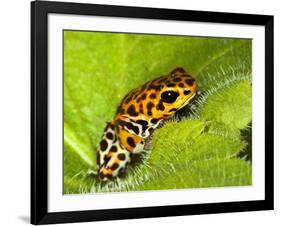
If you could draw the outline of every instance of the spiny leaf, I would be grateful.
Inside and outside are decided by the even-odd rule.
[[[166,158],[170,158],[171,156],[179,154],[180,152],[194,142],[194,139],[199,136],[202,132],[204,128],[204,122],[197,120],[187,120],[180,122],[172,122],[168,123],[162,128],[156,131],[153,137],[152,149],[150,158],[150,162],[158,162],[156,161],[162,162]]]
[[[244,161],[236,159],[212,159],[205,161],[195,161],[189,164],[181,165],[180,167],[176,168],[174,173],[163,175],[157,180],[153,180],[147,183],[143,184],[140,188],[140,190],[154,190],[184,188],[197,188],[210,187],[233,186],[250,185],[252,181],[251,176],[251,166]]]
[[[251,120],[252,114],[251,90],[251,86],[249,81],[241,81],[234,85],[220,90],[209,97],[207,102],[202,109],[200,113],[200,118],[204,119],[204,120],[226,125],[230,130],[244,129],[248,125]]]

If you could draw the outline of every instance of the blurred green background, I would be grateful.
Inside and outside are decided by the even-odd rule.
[[[94,32],[64,31],[64,193],[69,194],[78,193],[166,189],[250,185],[252,180],[250,156],[251,149],[249,145],[251,138],[250,133],[251,129],[250,125],[252,113],[251,102],[251,40],[245,39],[215,38],[199,37],[129,34]],[[199,89],[203,93],[195,102],[195,108],[192,112],[192,116],[180,122],[167,123],[164,127],[158,130],[153,138],[152,151],[141,158],[128,172],[125,178],[118,179],[111,183],[104,184],[99,182],[93,174],[88,175],[88,170],[96,171],[95,160],[96,149],[106,123],[112,120],[118,104],[129,91],[154,78],[167,73],[179,66],[183,68],[196,79]]]

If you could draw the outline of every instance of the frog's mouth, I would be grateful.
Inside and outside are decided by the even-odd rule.
[[[196,93],[196,91],[191,97],[186,100],[186,102],[184,102],[184,103],[179,109],[183,108],[184,107],[195,97]]]

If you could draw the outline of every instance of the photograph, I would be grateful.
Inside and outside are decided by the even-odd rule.
[[[194,36],[79,30],[64,29],[63,34],[63,195],[117,192],[132,192],[181,189],[208,189],[222,187],[252,186],[252,38]]]
[[[281,46],[274,40],[281,40],[281,29],[275,29],[281,22],[281,11],[276,2],[235,0],[229,1],[216,0],[212,1],[124,0],[17,0],[2,2],[0,16],[2,21],[0,82],[1,102],[1,159],[2,184],[1,189],[1,225],[67,225],[132,226],[205,226],[212,222],[219,226],[251,225],[256,226],[281,225],[281,199],[276,198],[281,187],[280,175],[281,164],[276,164],[280,158],[281,140],[277,137],[281,132],[281,80],[277,69],[281,60]]]
[[[65,223],[208,214],[266,210],[274,209],[273,102],[274,98],[273,59],[273,15],[222,12],[129,6],[60,2],[36,1],[31,3],[31,199],[31,224]]]

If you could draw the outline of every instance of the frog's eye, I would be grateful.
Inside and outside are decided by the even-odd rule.
[[[166,91],[161,94],[161,99],[162,101],[167,103],[171,103],[175,102],[177,98],[179,95],[177,92],[171,91]]]

